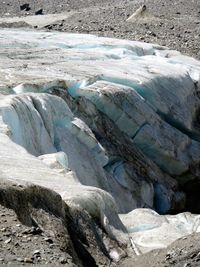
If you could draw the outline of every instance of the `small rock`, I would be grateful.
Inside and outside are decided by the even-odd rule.
[[[18,237],[22,237],[22,234],[21,233],[17,233],[16,236]]]
[[[192,259],[196,257],[197,255],[197,253],[193,253],[190,257]]]
[[[60,257],[59,260],[60,263],[63,264],[67,263],[67,258],[65,257]]]
[[[32,227],[31,229],[27,229],[21,233],[26,234],[30,234],[35,235],[43,233],[42,232],[42,231],[39,227],[35,228],[37,227]]]
[[[175,266],[176,262],[176,260],[171,260],[169,263],[173,266]]]
[[[15,259],[19,262],[23,262],[25,261],[21,258],[20,258]]]
[[[33,263],[33,259],[31,258],[24,258],[24,262],[27,263]]]
[[[167,260],[171,259],[171,254],[169,252],[167,255],[166,253],[165,259]]]
[[[52,25],[51,25],[44,26],[50,30],[54,28],[53,27]]]
[[[45,240],[45,241],[51,244],[53,244],[53,240],[50,238],[47,237],[43,239]]]
[[[3,243],[7,244],[10,243],[12,239],[10,238],[4,241],[6,242]]]
[[[153,36],[155,34],[151,31],[147,31],[147,34]]]
[[[150,34],[152,36],[156,37],[156,33],[151,31]]]
[[[35,250],[33,253],[33,255],[37,254],[41,254],[40,250]]]
[[[21,10],[29,11],[31,9],[28,3],[24,3],[26,4],[20,5],[20,10],[23,11]]]
[[[8,232],[4,234],[6,235],[4,236],[10,237],[11,235],[12,234]]]
[[[40,9],[36,11],[35,14],[36,15],[43,15],[43,9]]]
[[[5,232],[6,230],[6,228],[1,228],[1,232]]]

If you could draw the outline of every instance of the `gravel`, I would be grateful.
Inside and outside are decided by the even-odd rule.
[[[4,207],[0,204],[0,266],[8,264],[14,266],[21,265],[39,264],[49,266],[58,266],[61,264],[64,266],[73,266],[69,264],[71,259],[69,255],[61,249],[58,241],[55,237],[53,231],[43,231],[39,228],[25,226],[19,221],[14,211],[10,209]]]

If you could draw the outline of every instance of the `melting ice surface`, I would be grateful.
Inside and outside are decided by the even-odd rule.
[[[125,215],[120,215],[121,220],[127,227],[131,237],[137,245],[138,250],[142,253],[145,253],[153,249],[162,248],[166,247],[170,244],[177,239],[189,234],[200,231],[200,216],[189,213],[181,213],[177,215],[170,215],[160,216],[154,211],[146,209],[137,209]]]
[[[138,247],[143,251],[164,246],[181,236],[198,230],[198,218],[191,215],[183,215],[165,218],[158,215],[137,210],[131,213],[133,209],[140,207],[149,207],[164,215],[173,207],[177,207],[184,198],[184,193],[178,191],[178,187],[174,177],[181,183],[189,182],[192,166],[192,175],[198,174],[200,154],[200,138],[198,120],[200,104],[199,94],[200,64],[197,60],[184,56],[179,53],[160,46],[130,41],[96,37],[91,35],[56,33],[10,30],[0,30],[0,117],[0,134],[5,137],[0,139],[0,151],[4,151],[6,157],[17,161],[14,172],[7,162],[0,162],[0,169],[19,180],[20,176],[33,182],[49,186],[68,199],[76,201],[90,211],[94,216],[99,216],[102,223],[107,230],[112,229],[106,223],[106,217],[110,224],[114,225],[112,218],[117,218],[116,210],[110,196],[103,189],[113,195],[119,213],[128,213],[127,217],[120,216]],[[10,139],[25,149],[18,160],[11,151],[16,148],[10,140],[5,146],[5,141]],[[23,157],[28,158],[33,170],[28,176],[23,166]],[[166,242],[163,233],[172,229],[173,237],[169,236]],[[152,233],[160,238],[150,245],[148,240],[152,239]],[[81,187],[75,188],[81,184],[93,187],[86,190]],[[68,184],[73,184],[75,189],[70,189]],[[52,96],[55,91],[57,96]]]

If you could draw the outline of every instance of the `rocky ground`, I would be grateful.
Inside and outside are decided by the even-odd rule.
[[[61,249],[58,241],[55,237],[55,234],[52,229],[48,231],[44,231],[39,228],[26,226],[21,223],[13,210],[4,207],[0,204],[0,266],[6,264],[11,264],[14,266],[18,265],[33,264],[44,264],[48,266],[54,266],[58,265],[71,266],[69,263],[70,256]],[[58,219],[54,218],[57,222],[58,224]]]
[[[39,266],[64,266],[73,267],[77,266],[72,263],[70,255],[63,248],[59,239],[55,231],[62,225],[58,218],[46,214],[45,217],[48,218],[51,225],[48,229],[44,229],[33,227],[29,227],[22,224],[17,217],[14,211],[5,207],[0,204],[0,266],[32,266],[33,264]],[[125,258],[124,261],[120,262],[120,267],[179,267],[196,267],[200,266],[200,234],[195,234],[190,236],[184,237],[174,242],[172,245],[165,249],[161,250],[156,250],[146,254],[133,258]],[[112,266],[108,264],[100,266]]]
[[[51,13],[72,12],[68,19],[44,26],[46,30],[55,30],[71,32],[88,33],[96,34],[102,36],[114,37],[156,43],[164,45],[200,59],[200,51],[199,47],[200,35],[200,2],[197,0],[177,0],[173,1],[169,0],[152,0],[146,1],[147,10],[150,15],[146,19],[142,19],[136,22],[126,22],[126,20],[144,1],[114,0],[85,0],[59,0],[55,1],[51,0],[32,0],[28,1],[16,0],[3,0],[0,6],[0,14],[2,17],[23,16],[33,15],[37,13],[47,14]],[[43,231],[37,228],[24,226],[18,219],[13,211],[0,205],[0,266],[10,263],[14,266],[18,265],[45,264],[49,266],[63,265],[68,266],[72,266],[70,255],[63,251],[57,238],[52,230]],[[132,266],[137,267],[163,267],[174,266],[179,267],[200,266],[200,235],[192,235],[179,240],[166,249],[152,252],[134,259],[126,259],[121,266],[128,267]],[[29,4],[24,7],[23,4]]]
[[[134,259],[126,259],[122,265],[122,267],[158,267],[171,267],[169,266],[178,267],[200,267],[200,234],[196,234],[190,236],[184,237],[176,241],[171,245],[165,249],[161,250],[156,250],[138,257]]]
[[[35,188],[19,186],[15,184],[7,186],[7,183],[4,184],[1,176],[0,197],[0,266],[29,266],[33,265],[46,266],[63,266],[74,267],[78,266],[83,267],[104,267],[108,266],[113,267],[117,267],[107,255],[103,254],[99,246],[101,242],[100,239],[106,238],[106,242],[110,242],[98,226],[91,222],[91,218],[84,210],[74,206],[71,210],[55,192],[47,190],[41,187]],[[116,241],[111,241],[113,245]]]

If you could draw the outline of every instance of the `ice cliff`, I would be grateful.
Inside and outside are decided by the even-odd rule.
[[[127,245],[129,239],[125,228],[117,214],[130,212],[128,218],[138,217],[132,210],[138,208],[150,208],[162,214],[170,212],[184,211],[188,205],[187,185],[199,186],[200,144],[199,118],[200,98],[200,63],[196,60],[167,49],[156,45],[84,35],[27,31],[11,30],[0,30],[0,37],[0,166],[1,173],[9,180],[19,183],[31,183],[56,191],[69,206],[78,205],[98,221],[109,237]],[[131,224],[125,217],[121,216],[122,221],[129,225],[135,225],[133,218]],[[110,252],[111,257],[116,258],[118,253]],[[131,238],[137,243],[137,237],[131,234]],[[182,234],[188,233],[183,226]],[[146,225],[144,231],[152,227]],[[136,210],[140,215],[141,210]]]

